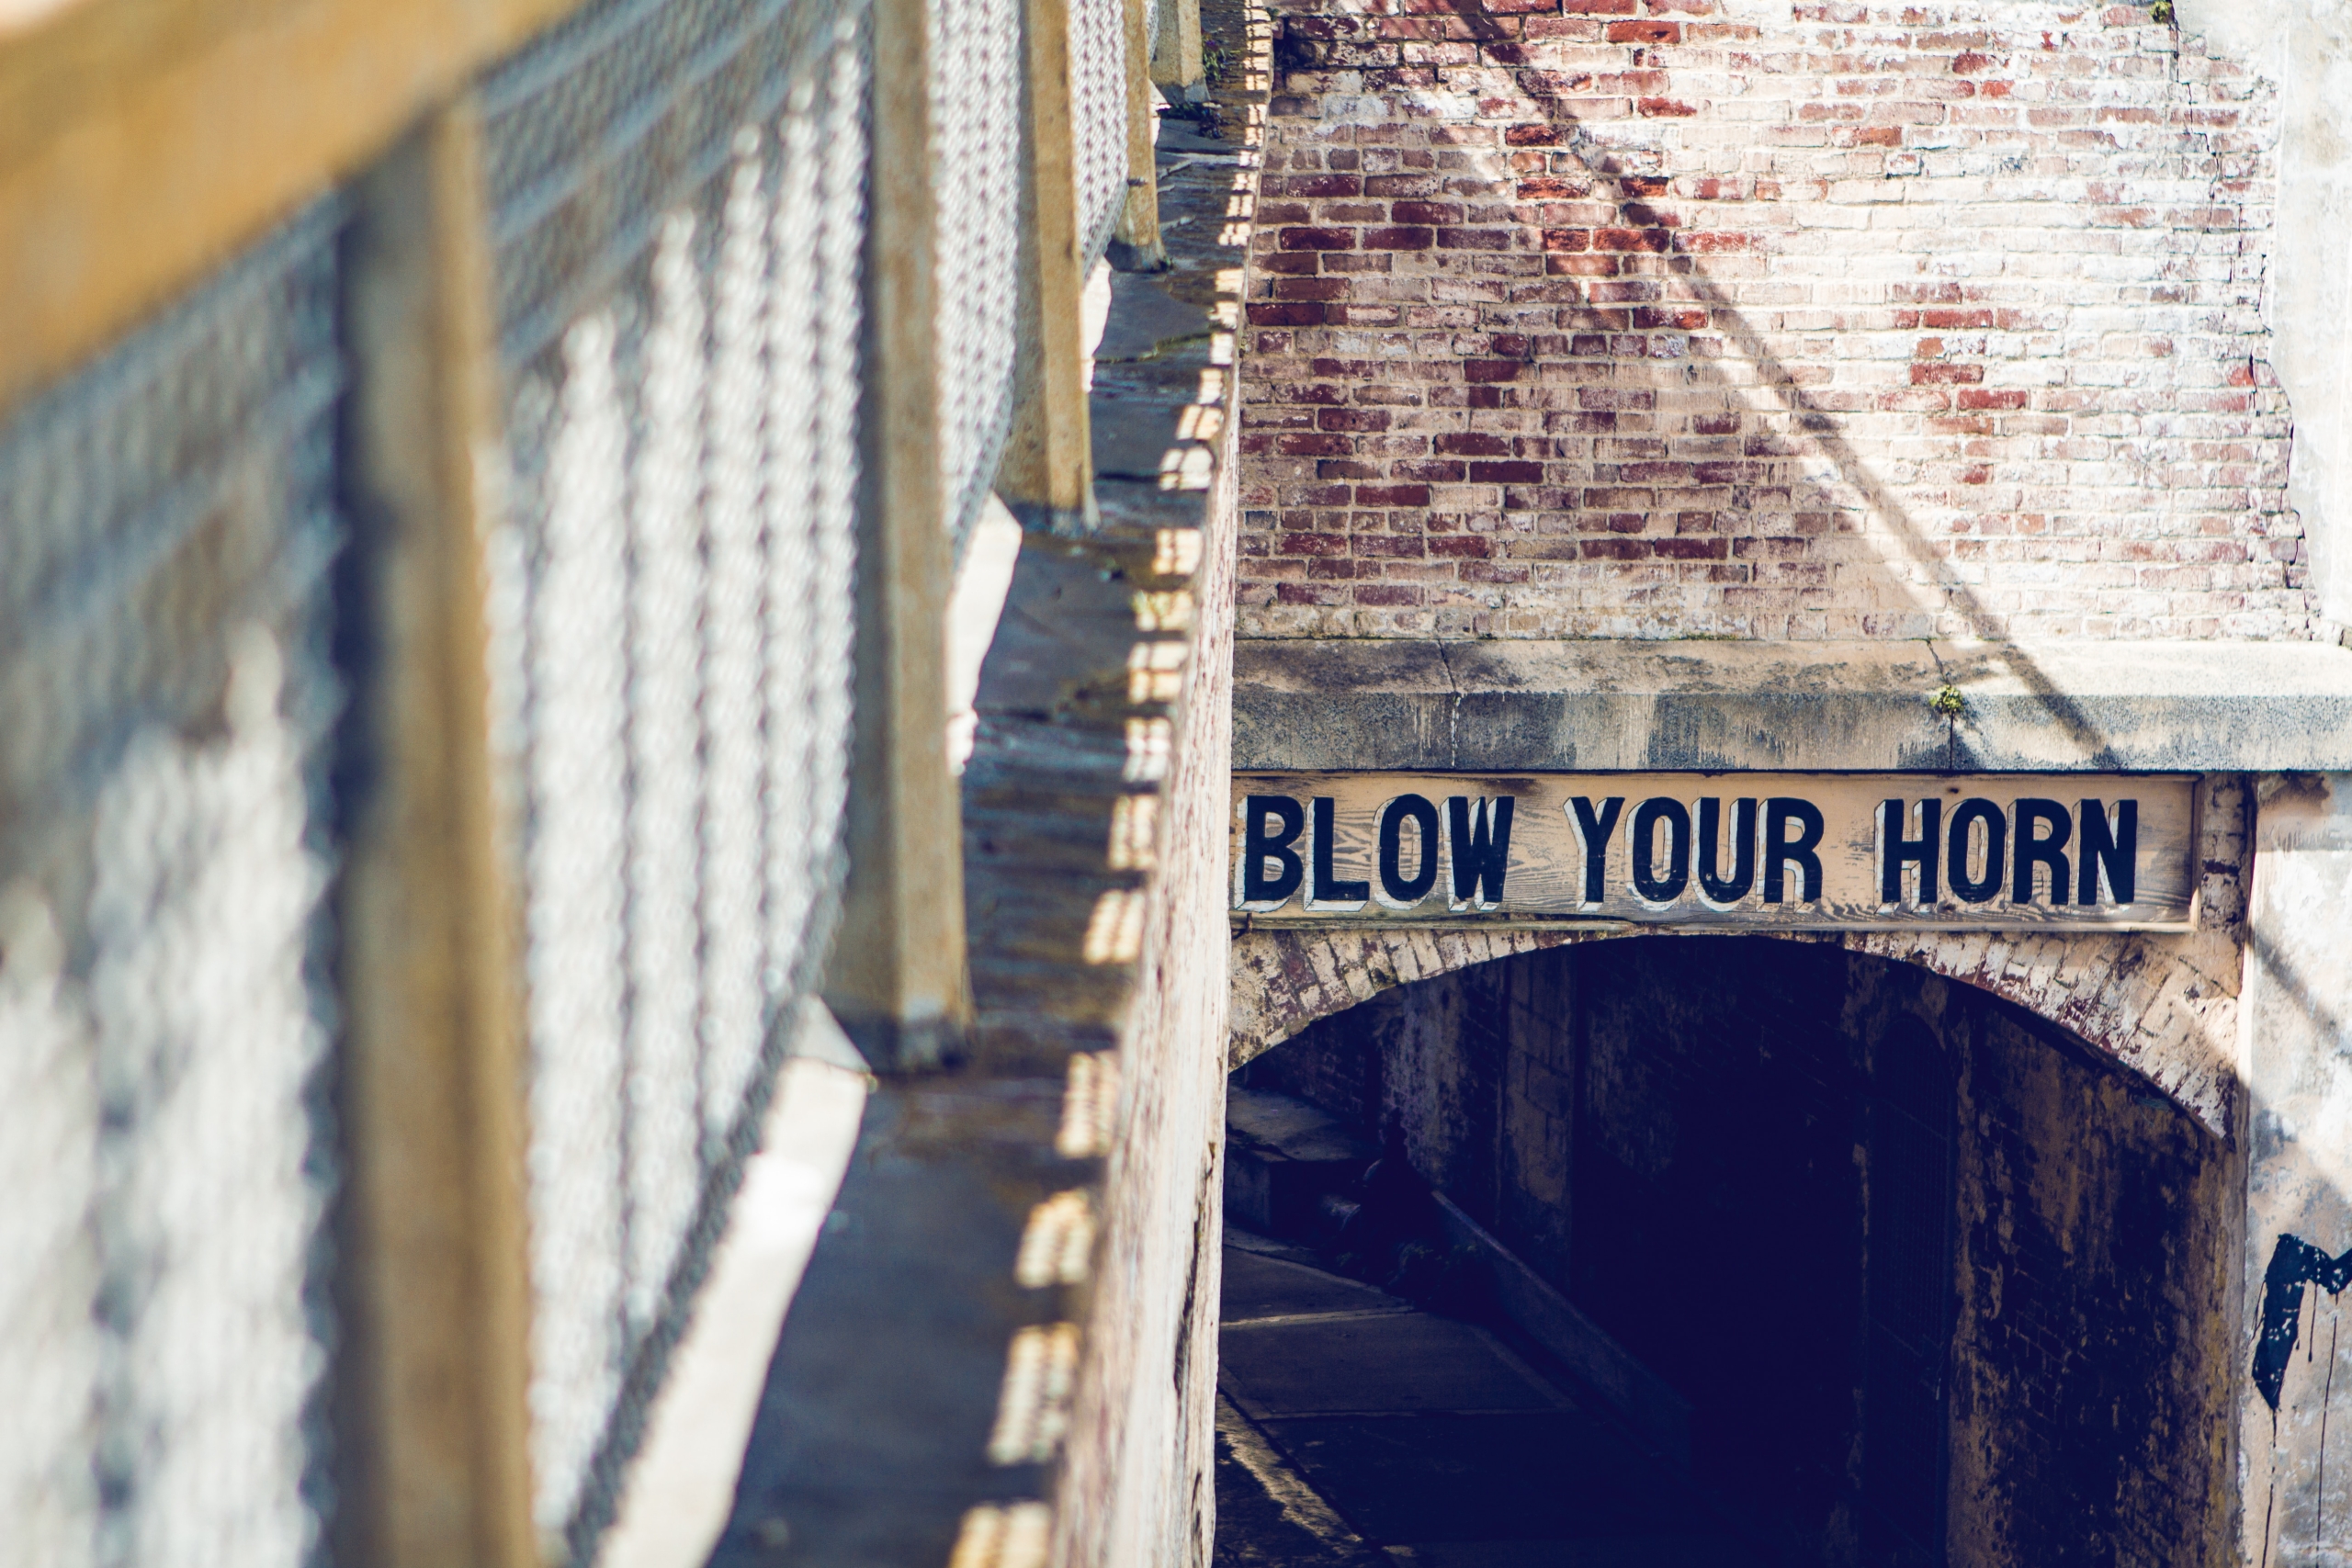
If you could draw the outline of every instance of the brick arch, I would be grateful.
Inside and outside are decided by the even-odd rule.
[[[2239,965],[2237,943],[2217,932],[2045,935],[2036,932],[1889,931],[1791,935],[1790,940],[1833,942],[1852,952],[1910,964],[2000,997],[2071,1032],[2158,1089],[2224,1141],[2233,1139],[2237,1081],[2234,1067]],[[1357,1005],[1383,990],[1522,953],[1583,941],[1671,940],[1672,932],[1464,931],[1398,929],[1381,931],[1256,930],[1234,938],[1229,1066],[1235,1068],[1317,1021]]]

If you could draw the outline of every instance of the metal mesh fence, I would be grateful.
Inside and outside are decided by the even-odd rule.
[[[1021,171],[1021,0],[933,0],[930,9],[933,186],[938,199],[937,263],[943,490],[958,561],[989,492],[1012,420],[1014,391]]]
[[[327,202],[295,221],[174,310],[0,428],[0,1332],[1,1552],[10,1562],[291,1568],[321,1556],[328,1472],[321,1391],[332,1336],[320,1229],[337,1168],[323,1106],[334,1010],[322,979],[329,937],[320,906],[334,857],[324,791],[325,741],[341,694],[327,660],[327,570],[341,536],[333,502],[337,208]]]
[[[1072,109],[1080,231],[1085,240],[1084,254],[1090,265],[1102,254],[1124,209],[1128,174],[1126,38],[1124,0],[1071,0]]]
[[[775,1022],[814,981],[836,901],[848,745],[866,55],[865,11],[854,0],[608,0],[532,47],[486,83],[485,113],[502,348],[510,385],[511,521],[493,546],[497,693],[522,831],[530,998],[536,1507],[542,1530],[564,1535],[574,1561],[590,1557],[752,1136],[775,1063]]]
[[[763,1113],[787,1019],[816,983],[839,901],[849,759],[869,28],[865,0],[598,0],[481,82],[509,483],[490,547],[494,741],[527,923],[534,1508],[556,1555],[591,1562]],[[324,1227],[342,1167],[334,1116],[334,940],[324,902],[339,852],[330,740],[345,705],[335,654],[342,202],[322,200],[0,429],[0,1180],[1,1561],[74,1568],[309,1568],[329,1559],[334,1468],[329,1398],[335,1282]],[[932,9],[945,525],[961,546],[987,495],[1012,412],[1019,260],[1021,0],[935,0]],[[1100,253],[1125,197],[1125,39],[1119,0],[1073,0],[1081,192],[1090,257]]]

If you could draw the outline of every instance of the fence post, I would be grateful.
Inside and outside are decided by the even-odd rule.
[[[499,419],[479,120],[469,99],[435,111],[356,186],[345,281],[352,373],[345,429],[360,640],[349,756],[354,815],[339,897],[347,1043],[341,1108],[350,1160],[345,1214],[346,1351],[342,1417],[345,1560],[371,1568],[526,1568],[538,1560],[531,1519],[527,1359],[530,1305],[525,1187],[525,1077],[515,897],[492,782],[482,537]]]
[[[1076,177],[1070,51],[1070,0],[1023,0],[1023,181],[1016,403],[1013,421],[998,472],[997,491],[1025,526],[1082,530],[1091,520],[1092,479],[1080,301],[1085,280]]]
[[[1126,120],[1129,171],[1123,209],[1109,255],[1114,266],[1126,271],[1157,271],[1168,265],[1159,223],[1156,181],[1154,94],[1149,59],[1153,42],[1145,0],[1124,0],[1127,86]]]
[[[1156,34],[1151,42],[1150,81],[1173,90],[1169,96],[1194,104],[1207,97],[1199,0],[1159,0]]]
[[[874,50],[862,355],[863,427],[852,786],[848,804],[849,881],[823,996],[845,1031],[877,1067],[921,1068],[951,1055],[969,1026],[958,790],[946,756],[946,608],[953,570],[940,459],[935,214],[930,148],[928,22],[923,0],[876,0],[870,26],[884,46]]]

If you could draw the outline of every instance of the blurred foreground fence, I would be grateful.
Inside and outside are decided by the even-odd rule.
[[[0,1156],[1,1562],[58,1568],[594,1561],[808,998],[821,992],[883,1057],[914,992],[955,993],[962,910],[867,870],[855,800],[872,795],[953,865],[955,826],[938,738],[944,582],[1016,434],[1080,374],[1015,325],[1077,319],[1073,288],[1130,206],[1129,118],[1162,10],[1099,0],[272,1],[187,9],[157,0],[81,0],[0,28]],[[891,931],[902,973],[828,978],[842,925]]]

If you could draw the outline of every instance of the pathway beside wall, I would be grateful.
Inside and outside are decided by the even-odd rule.
[[[1689,1489],[1481,1326],[1415,1309],[1403,1300],[1319,1269],[1313,1255],[1228,1226],[1224,1265],[1217,1453],[1217,1568],[1747,1568],[1760,1560],[1710,1516]]]

